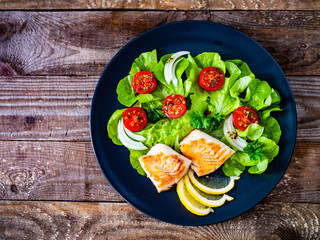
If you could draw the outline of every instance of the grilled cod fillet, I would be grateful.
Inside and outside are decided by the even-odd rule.
[[[214,171],[220,167],[235,151],[220,141],[203,132],[199,130],[192,130],[183,140],[180,144],[180,149],[183,154],[192,161],[191,168],[195,171],[198,176],[202,176],[210,173]]]
[[[184,176],[187,172],[192,161],[182,155],[173,150],[166,145],[162,144],[157,144],[153,146],[147,154],[139,158],[141,165],[149,178],[157,189],[158,193],[168,190]]]

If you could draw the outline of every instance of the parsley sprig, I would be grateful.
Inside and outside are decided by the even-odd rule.
[[[219,125],[223,122],[224,118],[221,114],[218,113],[214,115],[211,112],[207,111],[206,111],[203,113],[199,111],[193,111],[190,116],[190,120],[191,126],[192,126],[197,129],[201,129],[208,132],[215,130]]]
[[[247,144],[247,146],[243,149],[245,153],[247,153],[249,156],[250,160],[254,161],[258,161],[262,153],[262,149],[261,147],[263,143],[258,141],[259,140],[256,140],[252,142]]]

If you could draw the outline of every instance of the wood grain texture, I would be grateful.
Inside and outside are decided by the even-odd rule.
[[[50,141],[51,140],[76,141],[90,141],[89,122],[90,108],[93,94],[99,77],[22,77],[0,77],[0,138],[7,140],[30,140],[34,139]]]
[[[319,204],[261,203],[251,210],[244,214],[229,221],[212,225],[196,227],[188,227],[169,224],[151,218],[141,213],[126,203],[115,203],[39,202],[15,202],[1,201],[0,208],[0,239],[115,239],[230,239],[249,240],[262,239],[279,239],[284,240],[295,239],[319,239],[320,228],[319,224],[320,212]]]
[[[103,175],[99,167],[89,142],[38,142],[34,141],[30,142],[20,141],[2,141],[0,144],[0,199],[33,200],[60,200],[83,201],[123,201],[121,197],[112,189]],[[295,150],[290,164],[283,178],[267,199],[271,202],[289,202],[312,203],[320,203],[320,162],[318,161],[320,156],[320,143],[298,143]]]
[[[121,197],[114,191],[102,173],[96,160],[90,142],[80,142],[76,143],[68,142],[42,142],[6,141],[0,143],[0,199],[16,199],[39,200],[57,200],[90,201],[123,201]]]
[[[262,0],[258,1],[240,0],[196,0],[192,1],[188,0],[178,0],[174,1],[166,0],[116,0],[111,1],[107,0],[73,0],[69,1],[57,0],[31,0],[27,1],[17,0],[14,1],[10,0],[0,0],[0,9],[129,9],[169,10],[311,10],[320,9],[320,1],[318,0],[311,1],[295,0],[279,0],[275,2],[273,1]]]
[[[14,12],[1,12],[0,17],[0,74],[5,75],[92,75],[96,76],[101,74],[106,65],[117,52],[122,47],[132,39],[147,30],[166,23],[184,20],[202,20],[215,22],[227,25],[243,32],[257,41],[270,52],[283,69],[286,75],[320,75],[320,47],[319,43],[320,35],[320,16],[319,11],[103,11],[92,11],[56,12]]]
[[[47,77],[23,77],[15,76],[13,77],[0,77],[0,140],[29,140],[72,141],[90,141],[89,124],[89,117],[92,98],[99,76],[81,77],[69,77],[65,76],[57,77],[53,76]],[[297,141],[302,142],[320,142],[320,77],[289,76],[288,79],[294,95],[296,103],[298,119],[298,130]]]
[[[310,202],[315,203],[320,203],[320,143],[297,143],[292,157],[289,165],[283,177],[279,183],[271,193],[271,194],[267,196],[266,200],[271,202],[275,201],[284,202],[301,202],[306,203]]]

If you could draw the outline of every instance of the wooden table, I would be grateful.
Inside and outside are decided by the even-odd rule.
[[[320,49],[320,0],[310,1],[289,0],[269,1],[265,0],[255,1],[230,0],[202,1],[178,0],[174,1],[136,0],[127,1],[121,0],[108,1],[104,0],[87,1],[39,0],[23,1],[0,0],[0,52],[0,239],[201,239],[319,239],[320,233]],[[94,90],[100,75],[110,60],[128,41],[149,29],[170,22],[192,19],[210,21],[224,24],[239,30],[256,40],[267,49],[280,65],[288,79],[295,97],[298,116],[298,130],[296,147],[290,164],[283,178],[274,190],[258,205],[241,216],[219,224],[197,227],[185,227],[168,224],[146,216],[125,202],[110,186],[100,170],[92,149],[89,132],[89,110]]]

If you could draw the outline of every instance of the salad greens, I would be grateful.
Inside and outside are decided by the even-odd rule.
[[[263,143],[256,140],[250,143],[244,148],[244,152],[247,153],[251,161],[255,161],[259,160],[260,157],[262,153],[262,147],[261,149],[262,144]]]
[[[280,94],[266,82],[256,78],[254,74],[246,63],[240,60],[231,60],[223,61],[218,53],[204,52],[194,57],[189,54],[187,57],[182,57],[176,67],[175,72],[178,82],[177,87],[172,83],[167,83],[164,76],[164,67],[166,62],[172,54],[163,55],[158,62],[156,49],[150,52],[142,53],[133,63],[128,76],[119,81],[117,88],[118,99],[120,103],[127,107],[136,106],[142,107],[147,112],[148,122],[145,128],[136,133],[146,138],[143,143],[149,148],[158,143],[166,144],[179,152],[179,142],[194,128],[200,129],[217,138],[231,147],[223,135],[223,121],[240,106],[251,106],[259,115],[259,123],[250,124],[244,132],[236,128],[237,134],[248,142],[243,151],[236,151],[224,164],[222,169],[226,176],[240,176],[248,166],[248,172],[252,174],[261,174],[266,170],[268,165],[279,152],[278,142],[281,136],[280,126],[276,119],[271,116],[272,111],[281,111],[279,106],[280,100]],[[198,83],[199,75],[202,69],[211,66],[218,67],[225,75],[225,81],[222,87],[215,91],[207,91],[201,88]],[[179,94],[185,97],[187,102],[187,111],[182,117],[174,119],[166,118],[162,111],[162,103],[167,95]],[[136,73],[144,70],[152,71],[157,81],[157,87],[153,92],[146,94],[137,94],[131,86],[131,81]],[[108,122],[107,129],[109,137],[116,145],[122,145],[118,137],[117,128],[119,122],[125,109],[118,109],[111,117]],[[145,174],[139,162],[139,157],[146,154],[148,150],[141,151],[130,149],[130,163],[141,175]]]
[[[214,115],[209,111],[204,111],[206,112],[202,113],[199,111],[193,111],[190,116],[190,122],[191,126],[197,129],[203,130],[206,132],[210,132],[218,128],[224,119],[224,117],[219,113],[218,113]]]

